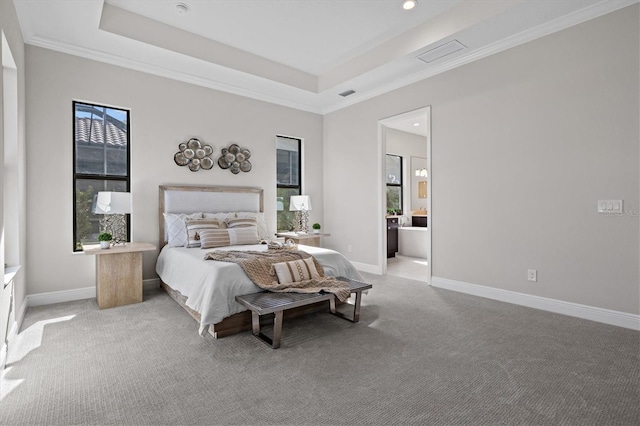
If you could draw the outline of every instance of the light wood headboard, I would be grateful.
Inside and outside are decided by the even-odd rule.
[[[159,239],[160,247],[164,246],[167,241],[164,226],[164,213],[187,213],[206,212],[210,213],[243,211],[248,212],[264,212],[263,188],[251,187],[213,186],[201,185],[160,185],[159,190]]]

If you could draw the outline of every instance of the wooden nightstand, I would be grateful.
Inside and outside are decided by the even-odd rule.
[[[306,234],[302,234],[293,232],[283,232],[281,233],[276,233],[275,236],[285,238],[285,241],[291,239],[294,243],[311,246],[321,247],[320,242],[320,236],[330,236],[330,234],[322,233],[316,234],[310,233]]]
[[[142,289],[142,252],[156,249],[155,245],[147,243],[127,243],[123,245],[112,246],[108,249],[102,249],[94,245],[83,246],[84,253],[88,255],[96,255],[96,299],[100,309],[108,308],[135,303],[143,302]]]

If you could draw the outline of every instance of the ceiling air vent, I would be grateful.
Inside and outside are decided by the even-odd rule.
[[[466,48],[467,47],[456,40],[453,40],[449,42],[439,46],[427,51],[416,57],[418,59],[426,63],[430,63],[436,60],[448,55]]]
[[[345,91],[344,91],[338,94],[341,95],[339,96],[346,97],[355,93],[355,91],[350,89]]]

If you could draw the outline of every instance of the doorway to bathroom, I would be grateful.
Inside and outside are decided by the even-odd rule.
[[[433,223],[431,211],[431,130],[430,107],[425,107],[383,119],[378,121],[380,156],[381,211],[382,246],[379,253],[379,262],[383,274],[398,276],[429,283],[432,269],[431,240]]]

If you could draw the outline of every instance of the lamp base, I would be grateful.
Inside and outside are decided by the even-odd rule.
[[[127,241],[127,229],[126,218],[124,214],[105,214],[101,220],[101,224],[100,224],[102,231],[100,232],[109,232],[112,236],[112,245],[122,244],[124,245]]]

